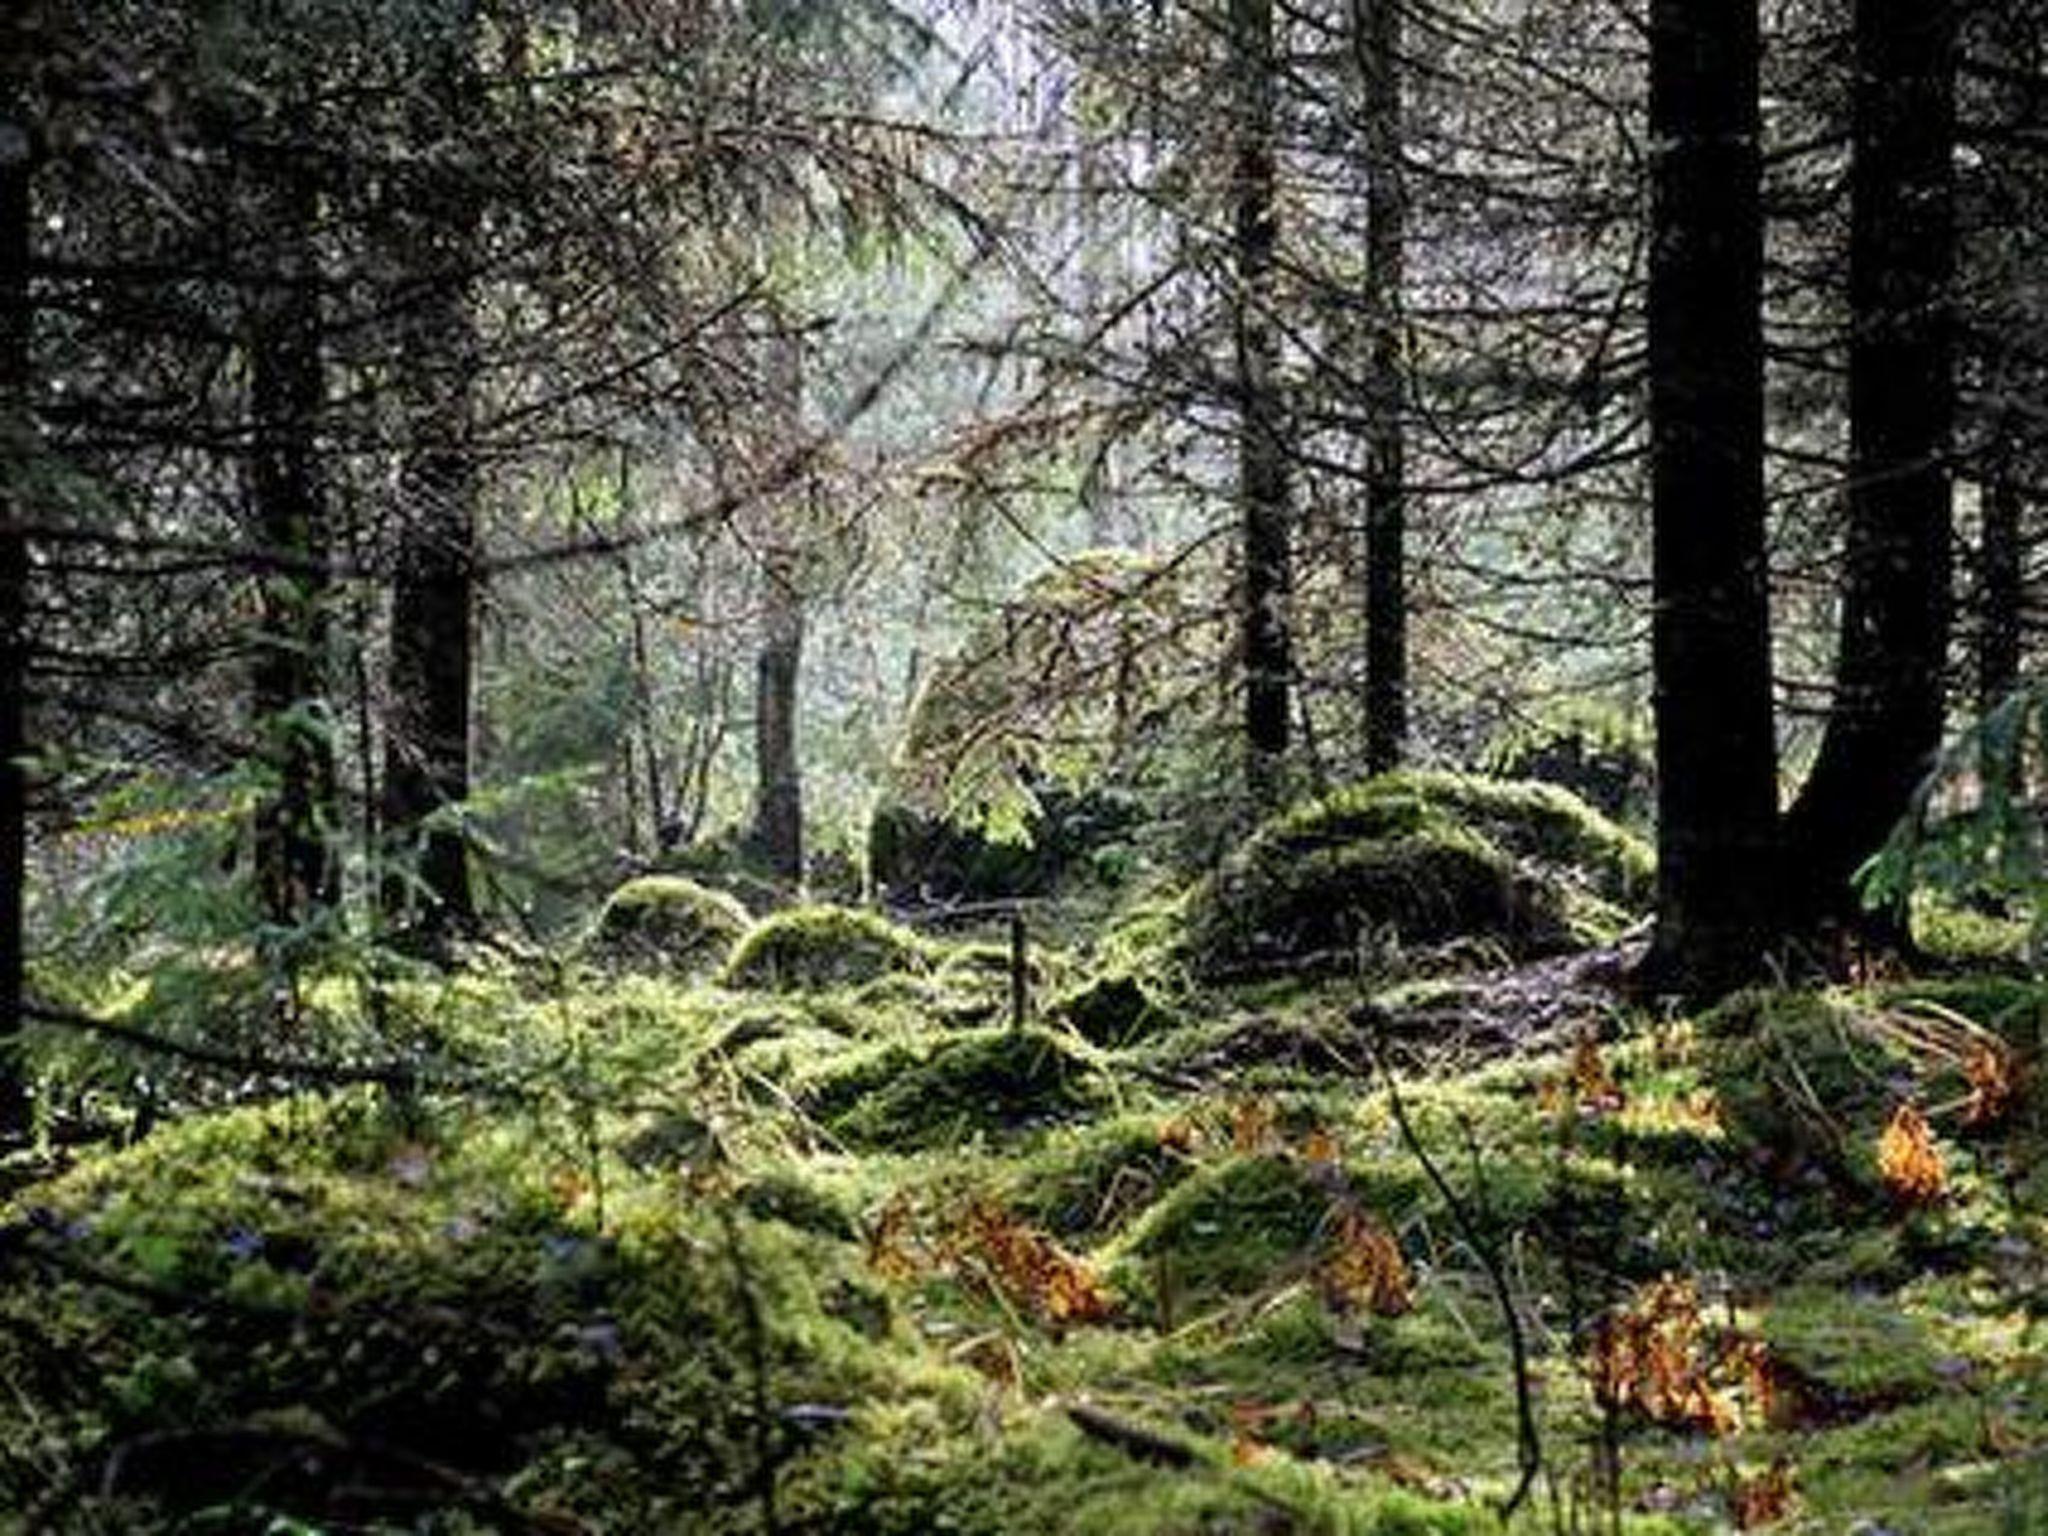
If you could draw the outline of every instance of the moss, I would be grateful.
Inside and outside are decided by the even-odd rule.
[[[1367,782],[1387,794],[1411,794],[1466,825],[1518,859],[1530,861],[1620,906],[1639,907],[1653,894],[1654,858],[1648,846],[1639,838],[1558,785],[1468,775],[1414,771]]]
[[[750,923],[746,909],[734,897],[679,876],[663,875],[635,878],[616,889],[603,904],[585,946],[585,954],[601,963],[627,969],[644,969],[686,977],[708,974],[721,966]]]
[[[1101,974],[1053,1001],[1048,1010],[1052,1017],[1070,1026],[1086,1040],[1104,1047],[1120,1047],[1174,1028],[1182,1022],[1178,1014],[1161,1000],[1148,978],[1125,971]]]
[[[1355,965],[1362,949],[1438,945],[1454,939],[1490,939],[1518,957],[1566,947],[1579,932],[1603,936],[1618,930],[1649,892],[1652,864],[1640,841],[1555,786],[1499,782],[1470,776],[1416,772],[1381,776],[1289,811],[1260,828],[1190,900],[1187,946],[1194,965],[1212,974],[1308,961]]]
[[[1938,1354],[1923,1328],[1893,1302],[1876,1296],[1831,1288],[1795,1286],[1774,1294],[1763,1320],[1763,1336],[1779,1359],[1831,1396],[1837,1409],[1906,1402],[1927,1396],[1942,1389]]]
[[[760,1437],[748,1396],[730,1384],[757,1379],[771,1402],[835,1405],[918,1393],[882,1349],[891,1325],[856,1303],[867,1283],[848,1245],[808,1235],[829,1225],[830,1199],[770,1176],[750,1181],[726,1215],[683,1201],[662,1181],[614,1184],[598,1227],[589,1191],[522,1133],[479,1117],[404,1123],[363,1094],[194,1118],[121,1155],[92,1157],[9,1213],[12,1232],[51,1258],[17,1270],[0,1301],[0,1370],[17,1404],[41,1403],[34,1416],[0,1422],[0,1507],[25,1508],[58,1475],[77,1484],[46,1529],[194,1530],[199,1509],[233,1530],[354,1524],[363,1486],[388,1494],[376,1517],[410,1529],[460,1517],[472,1479],[539,1517],[608,1529],[677,1529],[720,1507],[749,1512]],[[794,1467],[823,1450],[791,1432],[779,1443]],[[422,1460],[462,1470],[462,1479],[418,1480]],[[64,1278],[76,1265],[107,1281],[82,1288]]]
[[[1188,1157],[1168,1149],[1161,1141],[1165,1116],[1133,1114],[1054,1132],[1013,1172],[1004,1189],[1006,1201],[1019,1215],[1063,1238],[1094,1237],[1114,1231],[1188,1177],[1195,1167]]]
[[[1254,841],[1247,854],[1230,860],[1191,905],[1189,943],[1195,968],[1212,975],[1316,964],[1351,968],[1365,952],[1390,946],[1431,945],[1478,934],[1497,935],[1529,953],[1558,947],[1566,932],[1555,894],[1518,880],[1510,860],[1478,838],[1446,825],[1384,838],[1323,847],[1283,849]]]
[[[1177,1186],[1138,1220],[1115,1249],[1119,1288],[1147,1295],[1161,1317],[1185,1317],[1187,1309],[1246,1294],[1302,1269],[1312,1258],[1331,1203],[1331,1194],[1298,1159],[1274,1155],[1236,1156],[1203,1168]]]
[[[864,983],[893,972],[917,972],[927,968],[927,947],[914,933],[876,914],[858,909],[830,906],[812,906],[775,914],[758,923],[742,937],[723,973],[724,984],[740,989],[805,990]]]
[[[1109,1093],[1099,1066],[1059,1035],[1037,1029],[967,1031],[941,1041],[925,1053],[897,1049],[882,1057],[849,1063],[843,1073],[820,1085],[824,1120],[835,1134],[856,1145],[907,1150],[952,1144],[971,1135],[1041,1128],[1105,1103]]]

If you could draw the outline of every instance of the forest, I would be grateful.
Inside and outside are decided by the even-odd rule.
[[[2048,266],[2048,9],[2023,0],[7,0],[0,8],[0,1533],[1101,1533],[1110,1536],[2048,1532]]]

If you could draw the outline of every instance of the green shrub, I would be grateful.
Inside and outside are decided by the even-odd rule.
[[[587,952],[598,961],[626,969],[656,970],[683,976],[703,975],[719,967],[748,927],[749,913],[734,897],[679,876],[665,875],[634,878],[615,890],[602,906],[587,945]]]
[[[891,973],[923,971],[928,961],[926,944],[914,933],[874,913],[847,907],[821,905],[791,909],[764,919],[743,936],[722,974],[726,984],[737,988],[788,991],[860,984]]]

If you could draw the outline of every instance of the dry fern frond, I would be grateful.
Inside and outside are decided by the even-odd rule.
[[[1948,1190],[1945,1164],[1926,1117],[1910,1103],[1899,1104],[1879,1137],[1877,1152],[1878,1171],[1888,1192],[1900,1204],[1911,1207],[1925,1207],[1939,1202]]]
[[[1368,1212],[1349,1206],[1339,1213],[1328,1247],[1316,1265],[1314,1275],[1320,1293],[1332,1310],[1342,1313],[1360,1310],[1387,1317],[1402,1315],[1414,1306],[1414,1278],[1392,1234]]]

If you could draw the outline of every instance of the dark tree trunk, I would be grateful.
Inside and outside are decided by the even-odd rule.
[[[804,872],[803,814],[800,767],[797,750],[798,689],[804,634],[804,607],[794,558],[788,550],[771,551],[764,569],[763,641],[757,657],[755,732],[757,788],[753,843],[775,878],[793,887],[801,883]]]
[[[387,916],[432,948],[474,924],[466,837],[446,816],[469,795],[477,475],[469,431],[469,391],[465,372],[444,368],[444,359],[463,357],[473,334],[466,299],[436,295],[417,327],[420,346],[436,348],[411,366],[434,370],[406,390],[411,437],[402,485],[405,506],[394,574],[388,680],[389,708],[382,799],[383,825],[397,857],[410,862],[410,880],[386,879]]]
[[[1239,415],[1238,470],[1243,562],[1241,604],[1248,784],[1255,801],[1270,802],[1281,793],[1285,757],[1289,744],[1292,658],[1289,613],[1291,586],[1291,526],[1287,413],[1279,377],[1281,340],[1273,309],[1276,242],[1276,59],[1272,0],[1230,0],[1231,43],[1236,89],[1234,133],[1235,354]]]
[[[328,718],[332,533],[320,469],[318,436],[324,403],[323,342],[316,237],[319,202],[314,184],[279,164],[266,167],[263,200],[277,254],[272,271],[251,296],[249,349],[252,432],[250,475],[252,520],[262,574],[259,624],[253,680],[254,707],[276,788],[256,814],[255,873],[263,909],[274,924],[294,927],[339,900],[339,882],[332,835],[337,824],[335,752]]]
[[[406,437],[393,583],[387,729],[381,803],[387,849],[407,866],[403,876],[387,872],[383,894],[387,918],[421,948],[434,952],[476,925],[467,837],[449,816],[471,793],[472,681],[477,577],[477,508],[480,486],[475,429],[474,382],[481,358],[475,315],[474,274],[481,220],[460,166],[446,176],[424,175],[406,191],[398,238],[412,303],[399,356],[399,393]],[[423,62],[415,131],[424,141],[465,131],[474,102],[471,26],[454,19]]]
[[[1987,713],[2011,695],[2020,682],[2024,650],[2024,492],[2019,479],[2013,427],[2001,420],[1986,464],[1979,555],[1977,610],[1978,629],[1976,702],[1979,713]]]
[[[1819,758],[1786,823],[1797,920],[1863,923],[1852,876],[1883,842],[1941,745],[1951,604],[1951,503],[1949,455],[1954,411],[1951,292],[1954,262],[1955,10],[1951,0],[1857,0],[1852,182],[1850,391],[1851,465],[1835,692]],[[1897,937],[1901,914],[1888,914],[1877,926]]]
[[[23,1025],[28,794],[30,622],[29,473],[35,437],[31,403],[32,297],[28,273],[31,250],[33,147],[28,113],[18,84],[26,62],[25,45],[10,23],[0,23],[0,1138],[23,1131],[28,1121],[27,1096],[14,1052]]]
[[[1651,141],[1655,149],[1649,298],[1655,606],[1653,628],[1659,793],[1657,927],[1643,981],[1655,988],[1708,996],[1758,974],[1775,931],[1776,808],[1763,476],[1762,256],[1758,84],[1760,45],[1756,0],[1652,0]]]
[[[1366,304],[1369,330],[1366,453],[1366,662],[1365,717],[1368,768],[1375,773],[1396,769],[1405,756],[1408,721],[1405,471],[1403,293],[1406,259],[1407,202],[1402,163],[1402,0],[1353,0],[1353,24],[1363,92],[1364,151],[1368,181]]]

